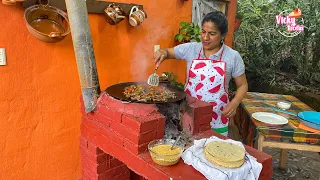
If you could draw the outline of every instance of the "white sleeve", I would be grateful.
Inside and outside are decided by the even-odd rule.
[[[232,72],[232,77],[235,78],[240,76],[245,73],[245,67],[244,62],[239,53],[237,51],[236,54],[234,58],[234,64]]]

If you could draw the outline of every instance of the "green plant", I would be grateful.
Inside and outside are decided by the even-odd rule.
[[[174,72],[163,72],[163,73],[168,80],[169,83],[174,86],[178,88],[183,90],[184,88],[184,84],[176,81],[177,76],[172,73]]]
[[[182,22],[178,25],[182,26],[179,29],[179,33],[175,35],[174,40],[180,42],[189,42],[193,40],[200,42],[201,41],[199,37],[200,33],[200,27],[197,25],[191,22]]]

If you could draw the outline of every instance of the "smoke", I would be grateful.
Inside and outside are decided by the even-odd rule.
[[[165,38],[169,36],[170,35],[169,30],[167,27],[159,27],[160,24],[165,24],[159,19],[152,21],[147,19],[144,21],[149,21],[141,24],[140,26],[144,26],[139,30],[146,32],[146,36],[141,38],[136,44],[133,50],[133,58],[130,64],[131,65],[130,70],[134,81],[142,81],[146,82],[149,76],[154,72],[153,69],[155,68],[153,55],[154,53],[154,45],[158,45],[161,38]],[[160,47],[163,48],[168,48],[166,47]],[[160,75],[159,73],[158,71],[158,75]]]
[[[134,81],[146,81],[148,77],[148,69],[153,63],[152,53],[151,48],[145,48],[145,43],[141,40],[140,39],[133,50],[133,58],[130,64],[131,64],[130,70],[131,72],[132,77]]]

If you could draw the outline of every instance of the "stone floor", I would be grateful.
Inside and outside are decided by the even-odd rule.
[[[306,180],[304,179],[313,180],[320,180],[320,156],[319,154],[315,152],[311,152],[294,150],[289,150],[288,155],[287,165],[286,169],[283,170],[278,168],[279,166],[280,153],[280,149],[270,148],[264,148],[264,151],[273,157],[273,174],[272,179],[275,180]]]

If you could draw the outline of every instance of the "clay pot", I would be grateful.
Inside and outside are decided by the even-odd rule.
[[[17,2],[22,2],[26,0],[2,0],[2,3],[6,5],[16,5]]]
[[[35,37],[40,40],[44,42],[52,43],[61,41],[62,40],[70,33],[70,30],[68,18],[66,13],[58,8],[47,5],[35,5],[26,9],[24,15],[24,20],[25,20],[28,31]]]
[[[104,11],[105,17],[107,21],[110,25],[115,25],[122,21],[124,18],[125,20],[125,13],[121,7],[114,3],[110,4]]]

